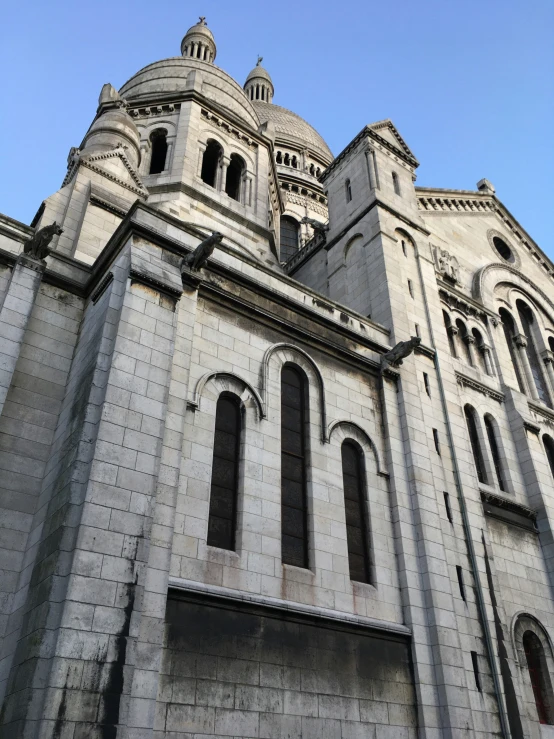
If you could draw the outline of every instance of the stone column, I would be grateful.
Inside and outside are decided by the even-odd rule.
[[[226,177],[227,169],[230,163],[230,158],[223,156],[219,168],[219,183],[216,183],[217,185],[216,189],[220,191],[225,191]]]
[[[22,253],[18,258],[13,269],[3,303],[0,309],[0,336],[1,340],[0,361],[0,415],[1,415],[19,355],[26,330],[46,266],[44,261],[34,259]]]
[[[513,338],[517,353],[524,371],[529,392],[534,400],[539,401],[539,397],[535,383],[526,349],[528,344],[527,339],[523,334],[516,334]]]
[[[491,376],[495,375],[491,355],[491,347],[483,343],[479,348],[482,352],[486,369],[487,374]]]
[[[462,338],[467,345],[467,349],[470,360],[471,365],[475,367],[479,367],[479,363],[478,363],[475,351],[475,347],[476,341],[475,337],[469,334]]]
[[[550,385],[550,394],[553,399],[554,397],[554,354],[551,350],[546,350],[542,352],[542,358],[545,365],[546,370],[546,374]]]

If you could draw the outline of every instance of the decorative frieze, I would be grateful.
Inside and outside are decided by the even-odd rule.
[[[225,120],[205,109],[201,109],[201,116],[213,126],[225,130],[230,135],[239,140],[250,148],[255,149],[258,145],[252,138],[235,127]]]
[[[528,405],[532,415],[535,420],[542,424],[545,424],[554,429],[554,411],[550,410],[545,407],[532,402],[533,401],[528,400]]]
[[[466,317],[473,317],[485,323],[490,319],[494,326],[497,319],[492,316],[484,310],[479,308],[471,302],[451,292],[445,287],[439,287],[439,296],[441,300],[449,309],[459,311]]]
[[[499,209],[492,199],[485,199],[469,197],[453,197],[431,196],[418,196],[417,201],[419,210],[426,211],[463,212],[472,212],[476,213],[491,212],[495,212]]]
[[[151,106],[140,108],[136,108],[128,111],[131,116],[136,119],[141,119],[156,116],[172,114],[180,109],[180,105],[168,104],[163,104],[165,105]]]
[[[461,387],[467,387],[477,391],[486,396],[490,397],[500,403],[504,402],[505,396],[502,392],[496,390],[482,383],[475,379],[456,371],[455,373],[457,382]]]
[[[485,515],[498,519],[507,524],[516,526],[537,533],[536,518],[536,512],[529,508],[512,500],[510,500],[499,495],[481,490],[481,498]]]

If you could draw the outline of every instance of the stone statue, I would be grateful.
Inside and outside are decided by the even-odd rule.
[[[322,235],[326,233],[329,229],[329,225],[321,222],[315,219],[304,217],[301,221],[302,224],[306,224],[310,225],[313,229],[315,235]]]
[[[459,266],[458,261],[455,256],[451,255],[448,251],[441,249],[437,247],[435,251],[436,261],[438,270],[443,277],[455,283],[459,281]]]
[[[402,360],[411,354],[417,346],[421,345],[421,338],[412,336],[409,341],[402,341],[398,343],[387,353],[381,356],[381,371],[387,370],[390,366],[397,367],[403,364]]]
[[[43,261],[50,252],[49,246],[54,236],[63,234],[63,229],[55,222],[36,231],[34,235],[24,243],[23,252],[32,258]]]
[[[208,259],[212,254],[216,247],[221,243],[223,236],[220,232],[214,232],[198,245],[195,250],[183,258],[181,265],[181,272],[184,268],[193,271],[197,271],[203,267],[204,267]]]

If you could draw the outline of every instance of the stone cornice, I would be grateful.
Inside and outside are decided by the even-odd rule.
[[[516,526],[537,533],[536,521],[537,515],[535,511],[517,502],[491,492],[481,490],[480,494],[485,514],[502,521],[507,524]]]
[[[504,402],[505,397],[504,393],[494,389],[483,383],[456,370],[455,374],[457,382],[461,387],[468,387],[495,400],[500,403]]]
[[[440,278],[436,278],[439,289],[439,296],[441,300],[448,308],[458,310],[467,317],[473,317],[478,318],[484,322],[489,318],[494,325],[499,321],[497,314],[484,307],[481,303],[459,291],[450,284]]]
[[[537,286],[536,282],[528,277],[521,271],[512,266],[505,263],[496,262],[484,266],[475,273],[473,278],[472,289],[473,295],[476,300],[482,299],[484,279],[487,273],[493,269],[501,269],[514,275],[519,278],[532,288],[550,307],[554,312],[554,302],[542,289]]]
[[[549,409],[541,405],[530,400],[528,400],[528,405],[530,410],[536,421],[540,423],[545,423],[550,426],[554,428],[554,410]]]

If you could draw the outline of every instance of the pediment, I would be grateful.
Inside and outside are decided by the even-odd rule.
[[[368,128],[373,131],[390,145],[402,154],[411,158],[417,163],[417,159],[390,119],[386,119],[369,125]]]
[[[125,150],[121,145],[111,150],[89,155],[85,153],[74,155],[73,162],[64,181],[64,185],[71,181],[81,166],[91,170],[137,195],[145,198],[149,195],[137,171],[128,160]]]

